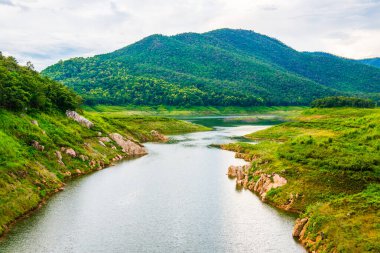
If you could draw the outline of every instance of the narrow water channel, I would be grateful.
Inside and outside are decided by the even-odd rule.
[[[69,183],[64,191],[52,197],[44,207],[17,224],[0,244],[0,252],[62,253],[69,252],[208,252],[305,252],[303,248],[293,240],[291,235],[294,219],[261,202],[255,195],[248,191],[239,191],[235,189],[235,182],[226,176],[227,167],[233,164],[238,165],[246,162],[234,158],[234,153],[210,147],[214,143],[229,143],[248,133],[265,128],[265,122],[254,122],[242,124],[221,118],[217,119],[198,118],[193,120],[217,127],[213,131],[174,136],[170,144],[146,144],[150,154],[141,158],[123,162],[115,166],[78,179]]]

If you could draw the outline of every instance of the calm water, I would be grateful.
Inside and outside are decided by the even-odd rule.
[[[47,205],[26,219],[18,223],[0,244],[0,252],[60,252],[193,252],[305,252],[301,246],[294,241],[291,235],[294,219],[262,203],[255,195],[248,191],[237,191],[233,180],[228,179],[226,172],[229,164],[242,165],[244,161],[234,158],[234,153],[208,147],[213,143],[228,143],[245,134],[265,128],[261,125],[240,125],[227,120],[227,126],[221,118],[215,131],[175,136],[172,144],[146,144],[150,154],[138,159],[124,162],[118,165],[75,180],[67,185],[66,190],[52,197]],[[208,119],[196,119],[204,122]]]

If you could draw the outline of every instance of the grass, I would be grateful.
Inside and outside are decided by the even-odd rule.
[[[308,109],[291,121],[265,130],[250,134],[246,137],[262,141],[256,145],[241,143],[225,145],[224,148],[240,152],[245,159],[252,161],[253,167],[251,173],[258,170],[268,173],[277,173],[286,178],[289,182],[279,190],[268,193],[268,201],[278,206],[283,206],[290,202],[291,195],[296,196],[291,209],[310,219],[306,234],[302,241],[310,251],[323,252],[380,252],[380,109],[364,109],[342,108],[340,109]]]
[[[106,113],[110,115],[120,116],[131,115],[148,115],[171,116],[196,116],[219,115],[241,115],[264,114],[269,114],[274,113],[277,115],[286,114],[287,116],[293,113],[296,113],[306,107],[286,106],[277,106],[269,107],[265,106],[243,107],[238,107],[234,106],[226,107],[200,106],[183,107],[169,106],[135,106],[131,105],[127,106],[116,106],[98,105],[96,106],[84,106],[83,108],[87,111],[103,113]]]
[[[90,161],[107,165],[111,163],[111,159],[118,155],[123,155],[122,151],[114,142],[106,143],[106,148],[99,143],[99,135],[106,136],[110,133],[119,133],[128,138],[139,142],[150,141],[156,141],[150,133],[151,130],[157,130],[164,134],[175,134],[179,133],[210,130],[205,127],[174,119],[154,116],[118,116],[84,111],[83,114],[95,124],[94,128],[89,129],[66,117],[63,113],[55,112],[48,114],[38,112],[26,114],[14,113],[4,110],[0,110],[0,236],[6,229],[8,224],[29,211],[37,207],[42,200],[58,190],[68,180],[73,176],[77,175],[80,169],[80,174],[92,172],[99,166],[90,166]],[[73,158],[62,152],[64,166],[59,164],[55,152],[59,151],[62,147],[75,149],[78,156]],[[46,148],[40,152],[31,146],[32,141],[37,141]],[[79,155],[88,156],[88,160],[84,161],[78,157]],[[32,120],[38,120],[38,126],[31,124]],[[111,148],[114,144],[117,148],[116,150]]]

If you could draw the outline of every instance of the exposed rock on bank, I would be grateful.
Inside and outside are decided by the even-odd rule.
[[[44,146],[39,144],[39,142],[38,142],[34,140],[33,140],[31,144],[36,150],[40,151],[44,151],[45,147]]]
[[[246,189],[248,189],[258,194],[264,202],[267,194],[271,189],[277,188],[283,186],[287,183],[286,179],[275,173],[271,175],[263,173],[260,171],[255,171],[253,174],[253,178],[259,176],[259,178],[256,182],[254,179],[249,180],[249,170],[252,166],[249,164],[242,166],[230,166],[228,169],[228,176],[231,178],[236,178],[236,184],[238,188],[242,186]]]
[[[123,152],[128,154],[129,155],[134,156],[138,156],[147,154],[145,147],[130,140],[125,140],[123,136],[117,133],[113,133],[109,135],[111,139],[117,143],[122,149]]]
[[[306,225],[308,222],[308,218],[304,218],[302,219],[298,218],[296,221],[295,225],[293,229],[293,234],[292,232],[293,237],[300,238],[301,238],[305,231],[307,226]]]
[[[66,112],[67,117],[68,117],[79,123],[84,126],[88,128],[91,128],[94,124],[90,121],[84,117],[78,114],[77,112],[68,110]]]
[[[161,142],[165,142],[169,141],[169,138],[162,134],[156,130],[152,130],[150,133],[153,137],[156,140]]]

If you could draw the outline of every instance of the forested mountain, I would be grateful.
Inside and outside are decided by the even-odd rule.
[[[75,109],[81,102],[81,98],[70,89],[62,84],[42,76],[37,72],[33,70],[33,67],[30,63],[25,67],[18,65],[14,57],[5,57],[0,53],[0,108],[18,111],[19,110],[26,110],[35,109],[39,110],[60,109],[60,110]]]
[[[379,68],[380,68],[380,58],[368,58],[370,59],[365,59],[359,60],[361,63],[372,66]]]
[[[76,58],[66,61],[62,61],[46,69],[42,73],[73,88],[85,97],[87,104],[105,103],[114,104],[149,104],[186,105],[291,105],[307,104],[317,98],[335,95],[373,93],[380,92],[380,70],[365,65],[352,60],[346,59],[323,53],[304,53],[296,51],[277,40],[251,31],[226,29],[222,29],[201,34],[187,33],[174,36],[152,35],[136,43],[111,53],[88,58]]]

